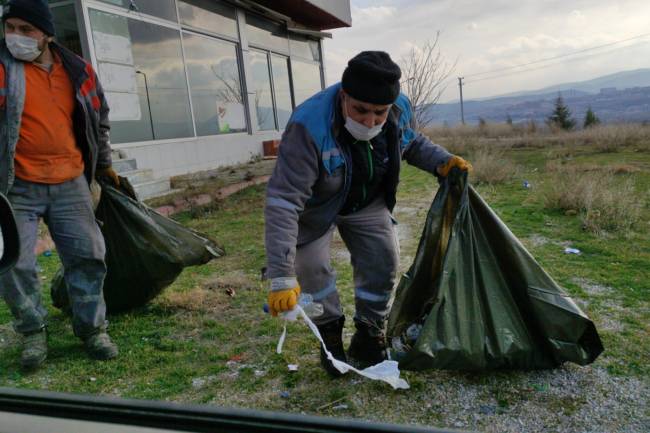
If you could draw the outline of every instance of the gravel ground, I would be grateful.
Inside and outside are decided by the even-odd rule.
[[[395,410],[382,416],[382,421],[402,423],[409,419],[414,423],[431,425],[433,420],[441,420],[434,424],[439,427],[490,433],[551,432],[574,433],[650,433],[650,380],[613,376],[600,366],[598,360],[593,365],[584,367],[568,364],[554,370],[527,372],[499,372],[476,375],[442,371],[408,374],[414,389],[407,391],[409,398],[397,400]],[[422,218],[422,206],[407,208],[397,208],[396,213],[400,222],[399,231],[402,253],[415,250],[419,236],[413,236],[415,222]],[[371,420],[377,420],[371,409],[377,406],[372,402],[378,397],[366,395],[352,398],[357,410],[356,415]],[[612,292],[612,288],[599,286],[586,281],[577,281],[589,294],[602,295]],[[549,242],[539,236],[528,241],[534,245]],[[402,257],[402,267],[410,265],[411,257]],[[610,327],[616,328],[617,322]]]
[[[498,373],[482,376],[480,384],[473,383],[469,378],[453,373],[441,373],[441,380],[426,385],[430,391],[422,401],[412,401],[413,406],[422,408],[421,423],[435,412],[446,427],[490,433],[549,432],[612,433],[650,433],[650,417],[648,411],[649,384],[636,379],[613,377],[601,368],[567,366],[555,370],[520,373]]]

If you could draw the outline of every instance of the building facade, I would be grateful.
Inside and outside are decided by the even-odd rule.
[[[262,141],[279,138],[294,107],[322,88],[325,82],[322,39],[326,34],[321,31],[351,25],[350,0],[272,0],[264,1],[232,0],[50,0],[55,22],[58,41],[92,62],[98,73],[110,106],[111,134],[112,147],[125,157],[137,161],[138,168],[152,171],[157,179],[244,162],[262,153]]]

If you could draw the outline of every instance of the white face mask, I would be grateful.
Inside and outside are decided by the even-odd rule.
[[[11,33],[12,34],[7,34],[5,39],[7,47],[13,57],[19,60],[27,62],[32,62],[41,55],[42,51],[38,46],[38,40],[33,38]]]
[[[356,140],[363,141],[369,141],[373,138],[380,134],[385,123],[385,121],[378,125],[376,125],[370,128],[361,123],[356,121],[346,114],[346,121],[344,126],[348,131]],[[347,112],[347,105],[344,104],[346,109]]]

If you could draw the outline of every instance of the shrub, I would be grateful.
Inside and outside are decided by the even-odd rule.
[[[502,150],[490,149],[483,147],[471,152],[469,159],[473,166],[473,172],[471,177],[474,183],[479,184],[483,183],[490,184],[502,183],[515,177],[518,173],[518,167],[510,159],[506,158]]]
[[[589,231],[598,234],[605,232],[627,231],[640,222],[642,210],[642,198],[636,191],[632,178],[616,179],[613,171],[604,173],[597,171],[589,171],[580,173],[572,167],[554,168],[558,173],[554,181],[544,192],[544,206],[549,209],[563,210],[569,214],[575,213],[580,215],[584,228]]]
[[[552,127],[567,131],[573,130],[576,124],[576,120],[571,117],[571,112],[564,102],[563,98],[559,95],[555,103],[555,108],[551,116],[547,119],[547,123]]]
[[[583,128],[585,129],[596,126],[601,123],[600,120],[593,111],[591,107],[589,107],[585,115],[585,118],[583,124]]]

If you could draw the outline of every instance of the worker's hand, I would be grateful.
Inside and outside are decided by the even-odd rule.
[[[119,177],[112,167],[108,167],[106,168],[101,168],[96,170],[96,177],[104,177],[109,178],[115,187],[119,187],[120,185]]]
[[[471,171],[472,167],[471,163],[458,156],[454,155],[445,163],[438,166],[437,171],[440,176],[445,177],[448,175],[452,168],[456,167],[463,171]]]
[[[279,313],[292,310],[297,304],[301,290],[295,278],[280,277],[271,279],[271,287],[268,296],[269,311],[275,318]]]

